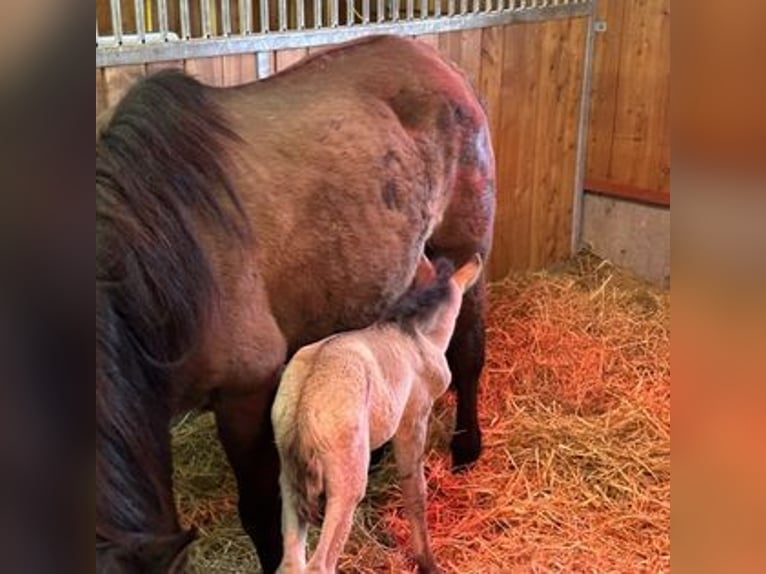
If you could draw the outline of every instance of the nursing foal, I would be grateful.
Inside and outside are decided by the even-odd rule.
[[[436,261],[436,269],[423,256],[413,286],[382,320],[365,329],[337,334],[300,349],[284,370],[271,414],[281,465],[280,484],[283,502],[282,526],[284,539],[284,555],[280,572],[304,572],[307,523],[319,524],[324,516],[320,538],[315,552],[308,564],[309,572],[333,572],[349,534],[355,509],[365,493],[371,449],[379,448],[391,438],[406,511],[411,524],[414,549],[420,572],[438,572],[429,544],[425,516],[425,484],[422,460],[429,415],[434,401],[446,391],[452,377],[445,356],[465,292],[478,280],[483,263],[478,255],[453,273],[453,265],[443,258]]]

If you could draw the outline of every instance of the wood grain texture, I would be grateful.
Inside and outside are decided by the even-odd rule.
[[[145,65],[127,65],[107,68],[103,69],[105,85],[106,99],[107,106],[110,107],[116,104],[130,87],[140,78],[144,76],[146,72]]]
[[[190,59],[185,61],[185,69],[187,73],[193,76],[206,85],[215,86],[223,86],[223,59],[220,57],[213,57],[211,58],[204,58]]]
[[[281,50],[276,52],[276,71],[279,72],[293,65],[304,58],[308,55],[308,50],[304,48]]]
[[[642,190],[643,194],[662,193],[669,194],[670,164],[670,0],[601,0],[599,16],[607,21],[607,31],[596,36],[595,45],[594,76],[587,168],[587,179],[610,183],[617,188]]]
[[[222,56],[222,86],[235,86],[255,81],[257,78],[256,58],[254,54],[244,54],[238,55]]]

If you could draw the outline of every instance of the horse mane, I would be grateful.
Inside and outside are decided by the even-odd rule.
[[[181,72],[165,71],[137,82],[119,103],[96,137],[96,303],[97,537],[115,542],[124,537],[157,530],[162,522],[165,532],[178,528],[169,480],[172,473],[169,430],[171,391],[167,379],[198,342],[203,323],[215,299],[216,283],[200,237],[200,230],[212,225],[239,242],[249,235],[243,212],[227,173],[227,145],[240,140],[210,96],[210,90]]]
[[[427,283],[422,285],[414,284],[384,313],[381,319],[381,323],[396,323],[399,327],[408,332],[412,332],[415,322],[429,319],[437,309],[448,299],[450,292],[449,282],[454,272],[454,266],[450,260],[442,257],[437,259],[433,262],[435,276]]]

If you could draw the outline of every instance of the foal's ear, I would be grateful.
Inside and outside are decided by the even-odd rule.
[[[416,286],[420,286],[429,284],[435,279],[436,273],[432,263],[423,253],[420,258],[413,283]]]
[[[477,252],[468,262],[461,267],[453,274],[453,278],[464,293],[476,283],[480,276],[483,268],[482,258]]]

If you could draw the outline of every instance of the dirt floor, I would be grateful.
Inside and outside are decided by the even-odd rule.
[[[670,559],[670,401],[669,292],[646,284],[592,255],[583,254],[558,268],[538,273],[517,274],[491,287],[488,321],[488,357],[481,385],[481,421],[484,434],[484,454],[476,466],[467,473],[454,475],[449,470],[448,444],[453,422],[453,395],[448,393],[437,405],[433,414],[426,462],[429,493],[428,520],[435,555],[444,572],[493,574],[523,572],[668,572]],[[197,525],[201,534],[191,553],[191,571],[213,573],[258,571],[257,560],[236,516],[236,489],[216,437],[211,415],[190,415],[174,428],[176,491],[184,523]],[[339,569],[344,573],[414,572],[409,555],[408,525],[404,517],[390,454],[370,477],[369,493],[357,511],[354,528]]]

